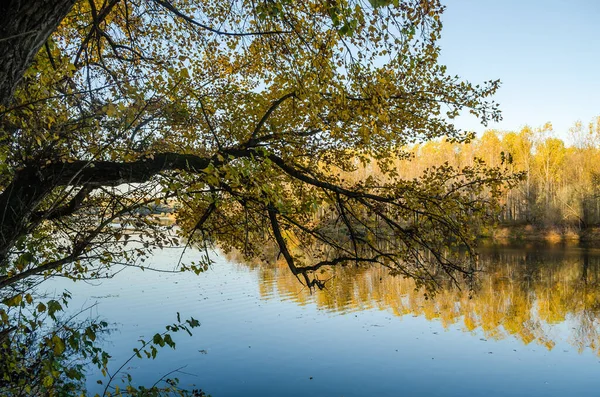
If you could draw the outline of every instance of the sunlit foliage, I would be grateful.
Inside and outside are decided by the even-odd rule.
[[[500,119],[498,106],[488,98],[500,87],[498,79],[474,84],[452,75],[438,62],[443,6],[436,0],[385,1],[337,0],[330,1],[166,0],[77,0],[66,16],[49,11],[63,9],[64,0],[37,3],[50,20],[31,31],[13,32],[11,45],[37,55],[32,59],[1,58],[0,66],[4,71],[8,62],[28,66],[22,77],[1,81],[0,114],[0,294],[7,308],[23,297],[28,284],[59,275],[75,279],[109,277],[124,265],[142,267],[152,249],[177,244],[182,239],[207,248],[217,245],[225,251],[236,249],[250,257],[261,253],[266,239],[276,243],[291,272],[308,287],[323,287],[315,272],[322,267],[349,263],[379,263],[394,273],[415,277],[419,284],[434,288],[436,281],[427,268],[431,263],[453,278],[472,275],[476,229],[498,209],[498,200],[507,177],[504,163],[490,168],[478,159],[463,167],[435,163],[416,178],[404,179],[393,165],[395,159],[407,157],[406,144],[421,144],[442,137],[453,143],[467,143],[473,135],[455,128],[452,119],[467,111],[485,123]],[[294,255],[290,246],[318,243],[331,248],[330,255],[317,264]],[[360,163],[375,162],[381,171],[356,182],[343,177]],[[165,210],[174,211],[180,236],[170,233],[152,215]],[[200,272],[210,264],[209,256],[185,264],[174,258],[173,269]],[[41,47],[27,41],[32,34],[42,38]],[[46,38],[39,29],[59,26]],[[466,248],[467,257],[455,255],[456,247]],[[0,329],[13,329],[8,318]],[[349,238],[340,243],[339,234]]]

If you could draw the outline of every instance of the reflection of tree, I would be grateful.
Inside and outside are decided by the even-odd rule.
[[[555,343],[551,331],[553,326],[568,321],[571,332],[569,340],[580,352],[589,347],[600,355],[600,256],[587,250],[538,250],[531,248],[525,250],[490,250],[483,253],[480,259],[481,272],[474,287],[460,290],[449,283],[440,288],[434,298],[417,289],[413,279],[398,277],[390,277],[387,269],[372,267],[358,267],[354,266],[320,269],[319,278],[327,281],[323,291],[311,291],[299,283],[289,271],[282,260],[249,264],[258,270],[261,280],[261,294],[266,297],[277,293],[302,304],[313,301],[321,308],[336,311],[346,311],[373,308],[392,311],[395,315],[402,316],[408,314],[422,316],[430,320],[439,320],[444,326],[461,325],[465,331],[482,330],[486,338],[500,339],[512,336],[527,344],[535,342],[552,349]]]

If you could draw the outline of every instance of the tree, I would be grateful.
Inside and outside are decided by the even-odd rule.
[[[114,265],[141,265],[152,249],[175,243],[176,238],[148,216],[157,206],[175,202],[180,235],[189,243],[239,250],[247,256],[260,255],[265,237],[275,243],[293,274],[311,287],[324,285],[315,272],[321,267],[354,263],[379,264],[431,286],[436,282],[429,265],[437,266],[452,276],[472,273],[475,226],[496,207],[501,186],[509,179],[500,167],[490,168],[478,161],[460,170],[447,164],[430,168],[418,179],[403,180],[393,167],[394,159],[405,154],[405,145],[441,138],[457,143],[469,141],[473,136],[454,127],[452,120],[463,111],[469,111],[485,123],[500,118],[496,104],[487,100],[500,85],[496,79],[477,86],[447,73],[438,61],[442,6],[436,1],[275,1],[219,0],[215,1],[123,0],[30,0],[21,8],[11,2],[3,14],[0,47],[16,49],[0,60],[0,114],[0,187],[0,291],[11,301],[26,282],[61,275],[76,279],[110,276]],[[381,174],[352,183],[342,176],[356,168],[356,162],[376,162]],[[311,246],[315,242],[325,248],[309,262],[293,252],[292,245]],[[205,257],[197,263],[179,263],[177,270],[202,271],[211,261]],[[447,248],[455,245],[468,247],[466,263]]]
[[[519,133],[513,132],[506,133],[503,138],[502,145],[505,153],[512,157],[514,167],[518,170],[524,172],[524,181],[517,186],[516,198],[511,198],[507,204],[512,210],[513,219],[519,221],[531,222],[531,207],[532,203],[531,184],[532,152],[533,144],[531,140],[532,134],[532,130],[528,127],[523,127]],[[513,192],[511,191],[511,197]]]
[[[308,217],[318,207],[329,207],[352,238],[352,248],[335,245],[339,252],[334,261],[369,260],[404,269],[406,260],[417,261],[413,248],[423,248],[439,254],[438,237],[452,235],[467,246],[472,242],[463,221],[475,213],[484,213],[485,200],[471,202],[471,190],[490,185],[498,187],[503,179],[499,172],[478,166],[462,171],[447,167],[435,168],[417,182],[400,181],[389,168],[381,181],[370,178],[350,187],[335,174],[351,167],[351,158],[378,160],[384,167],[391,154],[407,144],[443,136],[455,141],[469,140],[470,136],[455,129],[449,120],[466,108],[486,122],[499,116],[494,104],[483,101],[497,89],[497,80],[478,87],[445,74],[445,67],[437,63],[441,7],[437,2],[363,5],[351,3],[236,2],[77,2],[28,69],[9,107],[3,109],[3,192],[0,196],[0,206],[5,209],[0,227],[1,288],[33,275],[99,276],[98,262],[130,262],[132,253],[112,221],[136,215],[133,209],[176,197],[182,204],[180,223],[186,233],[195,230],[224,246],[252,253],[257,249],[247,237],[250,232],[271,234],[295,273],[299,269],[285,246],[288,235],[334,243],[317,228],[308,226]],[[392,254],[382,252],[366,258],[359,256],[357,244],[377,248],[358,233],[370,235],[370,226],[364,222],[364,213],[376,213],[397,240]],[[165,244],[158,229],[141,216],[135,220],[143,244]],[[34,259],[17,267],[14,254],[35,248]],[[452,268],[440,255],[437,261]],[[407,220],[419,213],[419,222]],[[113,188],[128,183],[131,189]]]

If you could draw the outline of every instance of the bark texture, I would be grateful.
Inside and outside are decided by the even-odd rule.
[[[71,9],[76,0],[1,0],[0,5],[0,105],[8,106],[11,101],[15,89],[35,56],[51,34],[57,27]]]

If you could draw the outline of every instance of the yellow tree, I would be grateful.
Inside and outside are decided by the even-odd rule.
[[[488,130],[477,140],[476,149],[476,155],[481,158],[487,163],[491,165],[498,165],[502,162],[501,155],[502,149],[500,140],[501,132],[494,130]]]
[[[532,160],[533,152],[532,154],[533,145],[532,138],[533,132],[530,127],[525,127],[517,133],[513,132],[509,132],[504,135],[502,141],[502,146],[505,156],[509,156],[512,161],[511,167],[511,171],[520,172],[524,172],[524,176],[523,180],[516,188],[511,191],[511,194],[517,193],[516,197],[513,197],[513,215],[516,220],[531,222],[532,188],[532,179],[531,174]]]
[[[597,178],[600,172],[600,145],[598,123],[598,118],[588,124],[587,128],[579,121],[569,130],[574,144],[569,150],[569,167],[565,170],[569,183],[564,194],[564,200],[568,201],[569,215],[577,220],[580,226],[584,227],[592,223],[598,222],[598,198]]]
[[[557,192],[563,179],[564,162],[566,153],[566,149],[563,140],[548,137],[536,145],[536,150],[534,158],[534,164],[541,186],[541,208],[545,210],[545,219],[554,222],[561,221],[551,214],[560,216],[560,212],[557,214],[554,210],[559,207],[556,206]]]

